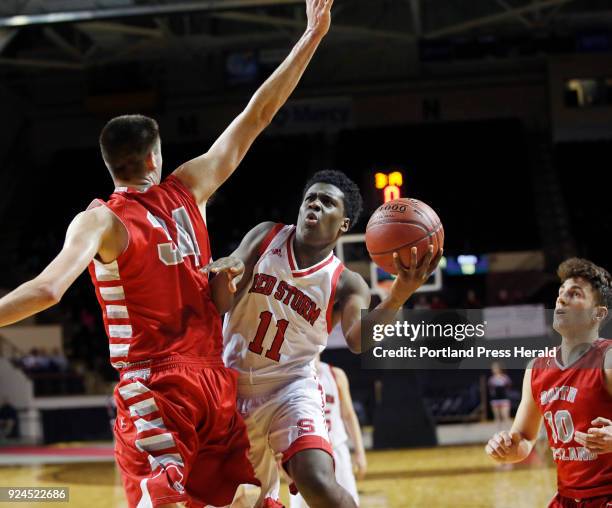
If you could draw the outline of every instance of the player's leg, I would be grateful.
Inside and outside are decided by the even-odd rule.
[[[336,480],[353,498],[358,506],[359,500],[357,489],[348,443],[346,442],[337,447],[334,447],[333,452],[335,464],[335,474]],[[295,495],[290,497],[290,508],[309,508],[300,492]]]
[[[503,424],[501,411],[499,406],[498,401],[494,400],[496,401],[491,401],[491,407],[494,418],[495,423],[498,430],[503,430],[502,427]]]
[[[494,417],[494,421],[497,423],[500,417],[500,415],[497,406],[494,402],[491,402],[490,406]]]
[[[353,508],[357,506],[351,495],[337,483],[335,476],[333,459],[327,452],[317,449],[305,449],[296,453],[291,459],[286,462],[285,466],[297,488],[304,498],[310,508]]]
[[[500,413],[501,419],[503,423],[506,427],[510,422],[510,416],[511,404],[509,400],[504,400],[504,402],[500,407]]]
[[[346,442],[334,448],[335,472],[336,480],[353,498],[358,506],[359,504],[359,499],[355,477],[349,448],[347,442]]]
[[[173,402],[171,392],[158,375],[152,374],[146,378],[130,379],[122,379],[116,388],[117,416],[114,429],[115,437],[115,456],[121,475],[129,507],[135,507],[141,505],[170,505],[187,500],[188,496],[185,490],[185,481],[188,476],[194,455],[193,450],[197,449],[197,437],[193,423],[177,418],[177,407]]]
[[[243,494],[236,504],[232,504],[232,508],[252,507],[263,508],[282,508],[280,501],[280,476],[275,455],[269,444],[269,433],[270,423],[274,413],[274,403],[270,401],[269,397],[257,397],[237,398],[237,404],[239,415],[246,428],[249,444],[247,456],[249,462],[249,466],[254,473],[254,477],[258,485],[257,489],[244,489]]]
[[[315,378],[307,378],[294,381],[278,392],[274,400],[274,415],[270,424],[270,444],[275,453],[283,453],[282,464],[294,483],[290,488],[293,495],[299,490],[310,508],[330,507],[341,508],[356,506],[350,495],[338,485],[334,473],[333,453],[329,440],[324,412],[325,405],[323,392]]]
[[[205,505],[218,506],[226,506],[252,508],[260,493],[259,482],[256,478],[250,459],[251,454],[259,455],[266,442],[258,438],[259,428],[252,421],[253,443],[249,439],[246,422],[239,413],[236,404],[236,373],[230,369],[223,367],[219,368],[202,369],[198,374],[202,391],[199,400],[208,400],[212,410],[198,425],[198,450],[187,485],[187,490],[194,501],[193,506],[202,506],[198,501],[206,501]]]
[[[249,432],[249,438],[251,445],[248,454],[248,459],[259,487],[256,489],[252,488],[244,490],[242,496],[232,508],[237,507],[251,507],[255,506],[261,508],[282,508],[280,501],[280,475],[275,457],[268,443],[268,436],[257,428],[257,424],[255,419],[247,420],[247,428],[253,432]]]

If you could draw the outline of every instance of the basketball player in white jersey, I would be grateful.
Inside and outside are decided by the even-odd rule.
[[[370,301],[369,288],[361,276],[345,268],[333,252],[336,242],[358,219],[362,202],[358,187],[342,173],[335,171],[321,171],[313,176],[306,186],[296,226],[263,222],[248,233],[232,256],[242,260],[245,266],[244,275],[235,293],[227,292],[226,277],[218,277],[218,290],[213,290],[218,308],[223,312],[230,308],[224,324],[224,358],[226,365],[238,371],[238,408],[245,418],[251,446],[249,456],[262,487],[257,507],[278,507],[279,477],[276,459],[277,455],[293,482],[291,492],[300,492],[311,508],[355,508],[355,500],[335,481],[333,456],[324,415],[324,393],[316,377],[315,358],[325,347],[334,319],[339,319],[349,348],[358,354],[361,348],[360,320],[362,309],[368,309]],[[397,255],[395,261],[399,274],[388,295],[374,311],[397,311],[425,280],[436,265],[440,256],[433,260],[433,249],[429,250],[421,265],[417,267],[417,252],[414,248],[410,268],[402,266]]]
[[[321,361],[318,355],[316,363],[318,379],[325,393],[326,407],[325,412],[330,441],[332,446],[335,465],[335,476],[337,481],[353,498],[358,506],[359,500],[351,456],[349,448],[349,434],[355,450],[354,459],[358,477],[363,480],[367,469],[367,462],[359,422],[353,406],[348,379],[344,370]],[[309,508],[300,493],[291,497],[290,508]]]

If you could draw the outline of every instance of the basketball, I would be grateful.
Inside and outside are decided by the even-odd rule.
[[[367,225],[365,241],[368,252],[372,260],[381,268],[390,274],[397,274],[393,259],[393,253],[397,251],[404,266],[410,266],[410,252],[413,247],[417,247],[417,257],[420,264],[428,249],[429,245],[433,245],[434,251],[434,258],[443,246],[444,238],[444,230],[441,222],[435,211],[428,205],[416,199],[402,198],[385,203],[374,212]]]

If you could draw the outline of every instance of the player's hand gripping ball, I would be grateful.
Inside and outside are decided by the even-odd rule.
[[[377,209],[371,217],[366,228],[366,246],[372,260],[381,268],[391,274],[397,274],[397,269],[393,260],[393,253],[398,252],[401,264],[407,267],[411,265],[411,251],[412,247],[417,247],[417,260],[420,265],[431,244],[433,248],[433,259],[437,258],[439,251],[443,248],[444,238],[444,230],[441,222],[435,211],[426,204],[415,199],[402,198],[388,202]]]

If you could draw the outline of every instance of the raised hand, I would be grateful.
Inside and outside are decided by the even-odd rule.
[[[404,302],[427,280],[438,264],[443,254],[443,249],[440,249],[434,260],[433,251],[433,246],[430,246],[420,265],[418,264],[417,251],[416,247],[412,248],[410,254],[411,259],[408,267],[403,265],[397,252],[393,253],[393,261],[398,274],[391,288],[390,296],[399,302]]]
[[[333,0],[306,0],[306,8],[308,21],[307,30],[311,31],[316,34],[322,36],[326,35],[330,27],[331,21],[331,8],[333,4]]]
[[[245,267],[243,261],[236,257],[230,257],[221,258],[207,265],[200,270],[206,274],[212,273],[216,274],[223,273],[228,277],[228,288],[231,293],[236,293],[236,286],[240,281],[244,273]]]

